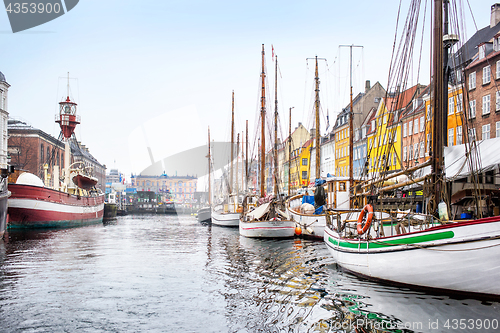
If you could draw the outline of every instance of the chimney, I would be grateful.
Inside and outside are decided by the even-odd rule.
[[[496,26],[500,21],[500,3],[497,3],[493,5],[492,4],[491,9],[490,24],[490,28],[492,28]]]
[[[365,85],[365,93],[367,93],[370,89],[371,87],[370,80],[366,80]]]
[[[315,137],[315,128],[311,128],[310,133],[310,139],[314,139]]]

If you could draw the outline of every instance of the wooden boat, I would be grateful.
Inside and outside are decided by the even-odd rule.
[[[449,4],[439,0],[435,2],[434,12],[435,16],[433,41],[437,41],[433,48],[433,73],[435,73],[432,95],[433,127],[432,155],[427,165],[431,165],[432,170],[417,178],[414,173],[423,166],[414,167],[391,175],[380,173],[381,177],[358,185],[353,192],[351,199],[364,200],[362,209],[345,211],[328,211],[324,240],[333,257],[341,267],[353,273],[371,279],[393,284],[409,286],[413,288],[432,289],[442,292],[466,294],[474,297],[500,299],[500,267],[498,260],[500,253],[500,216],[485,216],[481,209],[481,201],[478,197],[473,201],[476,208],[474,219],[448,219],[448,209],[451,195],[444,191],[445,170],[443,140],[447,102],[442,97],[448,89],[447,84],[443,84],[443,39],[450,40],[447,29],[443,29],[443,10],[447,10]],[[429,213],[419,215],[416,210],[402,211],[384,209],[383,196],[402,186],[409,186],[424,182],[423,210]],[[397,176],[403,172],[410,175],[409,179],[401,184],[382,186],[389,178]],[[460,202],[455,201],[455,211],[459,208]],[[469,156],[475,152],[468,147]],[[386,210],[387,216],[379,215]],[[452,178],[456,175],[448,176],[446,171],[446,178]],[[450,47],[445,43],[445,49]],[[384,166],[382,156],[380,160]]]
[[[215,225],[229,227],[238,227],[241,213],[240,198],[238,184],[238,172],[236,171],[236,177],[233,178],[234,170],[233,164],[235,147],[234,146],[234,90],[232,93],[232,109],[231,132],[231,145],[229,178],[226,183],[227,187],[221,190],[223,194],[220,202],[212,205],[212,210],[211,214],[212,224]],[[236,146],[239,148],[239,138]],[[224,173],[223,177],[228,177]],[[238,158],[238,154],[236,154],[236,159]],[[238,165],[235,169],[238,170]],[[234,180],[236,178],[236,183]]]
[[[297,224],[297,232],[298,236],[323,240],[324,232],[326,222],[326,215],[322,209],[321,212],[312,211],[312,213],[301,211],[300,207],[304,202],[304,194],[298,194],[289,198],[286,203],[287,212]],[[315,131],[315,176],[317,180],[321,179],[320,166],[320,115],[319,81],[318,66],[318,58],[316,55],[315,60],[315,122],[316,126]]]
[[[197,216],[198,222],[205,223],[211,222],[212,206],[211,183],[211,147],[210,132],[210,128],[208,128],[208,156],[207,154],[208,164],[208,205],[200,208],[197,212]]]
[[[9,189],[12,194],[8,202],[9,228],[37,228],[70,227],[103,222],[105,194],[95,188],[97,180],[89,174],[89,170],[85,168],[83,162],[70,163],[70,140],[74,134],[74,129],[79,122],[79,118],[76,114],[76,104],[69,99],[69,87],[67,100],[59,103],[59,116],[56,122],[60,125],[65,144],[65,153],[64,162],[65,168],[63,173],[64,181],[60,182],[59,171],[59,166],[54,166],[54,173],[52,178],[54,182],[53,188],[48,187],[45,182],[32,173],[22,173],[17,179],[15,184],[9,184]],[[74,185],[70,183],[70,179],[74,180]]]
[[[72,178],[73,183],[80,188],[87,190],[91,189],[97,184],[98,180],[98,179],[89,175],[84,174],[81,170],[77,170],[79,171],[75,172]]]
[[[286,209],[283,202],[278,199],[278,188],[275,180],[275,192],[276,196],[265,198],[264,178],[265,162],[265,158],[261,158],[260,171],[260,193],[261,201],[268,201],[259,203],[255,200],[250,201],[252,197],[250,196],[245,197],[243,204],[243,212],[239,224],[239,229],[240,235],[247,237],[264,238],[280,238],[293,237],[295,232],[295,223],[286,213]],[[261,76],[262,80],[261,107],[261,137],[260,150],[261,156],[265,157],[265,120],[266,116],[265,93],[265,84],[264,45],[262,45],[262,69]],[[275,136],[277,132],[276,127],[277,107],[276,105],[275,118]],[[276,73],[277,71],[277,58],[276,60]],[[276,150],[276,143],[273,148]],[[274,172],[277,173],[275,166]]]
[[[118,208],[117,197],[115,192],[112,192],[107,194],[107,198],[105,200],[104,209],[103,220],[108,220],[112,219],[116,217],[118,212]]]
[[[211,222],[211,207],[209,206],[205,207],[203,207],[198,210],[197,212],[197,216],[198,222]]]

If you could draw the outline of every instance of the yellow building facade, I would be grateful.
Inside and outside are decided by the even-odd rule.
[[[390,113],[386,106],[387,99],[383,98],[381,101],[374,117],[371,122],[371,130],[367,140],[369,160],[368,161],[368,173],[392,172],[401,169],[401,127],[398,120],[399,110]]]
[[[291,191],[294,193],[300,188],[308,185],[309,181],[311,151],[311,149],[313,142],[310,138],[303,146],[298,149],[292,151],[291,165],[290,169],[291,175]]]

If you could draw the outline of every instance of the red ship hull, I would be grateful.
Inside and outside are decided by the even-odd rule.
[[[9,189],[12,193],[9,202],[8,213],[9,217],[8,228],[44,228],[71,227],[97,223],[102,222],[104,210],[104,194],[96,196],[87,197],[74,195],[48,188],[29,185],[17,184],[9,184]]]

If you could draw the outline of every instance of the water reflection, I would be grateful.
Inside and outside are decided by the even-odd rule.
[[[0,243],[0,325],[5,332],[32,331],[49,332],[82,330],[96,332],[123,331],[146,332],[172,332],[177,331],[200,332],[472,332],[490,332],[494,320],[500,317],[499,303],[489,303],[466,299],[462,300],[386,286],[359,279],[338,269],[322,242],[295,239],[281,240],[263,240],[240,237],[237,228],[227,228],[200,224],[191,216],[141,216],[118,217],[113,223],[64,230],[24,231],[7,232],[5,241]],[[465,328],[454,327],[454,319],[462,319],[469,325],[469,319],[480,320]],[[488,318],[490,329],[483,328]]]

